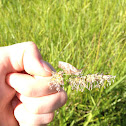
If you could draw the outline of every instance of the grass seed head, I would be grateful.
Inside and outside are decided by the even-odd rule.
[[[75,89],[80,91],[84,91],[85,88],[89,89],[87,90],[92,90],[94,88],[99,88],[103,86],[105,87],[105,82],[109,83],[106,85],[109,86],[111,85],[111,81],[113,81],[113,83],[116,76],[109,75],[105,75],[99,74],[101,75],[95,74],[90,74],[92,75],[81,76],[73,77],[75,78],[71,77],[69,78],[69,82],[72,87],[72,89]]]
[[[60,86],[63,85],[64,85],[63,76],[63,72],[61,71],[57,72],[53,72],[52,75],[52,76],[50,80],[49,85],[50,89],[51,89],[55,88],[59,93],[60,89]]]

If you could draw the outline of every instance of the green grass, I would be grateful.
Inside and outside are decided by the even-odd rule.
[[[120,126],[126,126],[126,1],[124,0],[56,0],[14,0],[0,0],[0,46],[5,46],[21,42],[28,41],[33,41],[37,44],[38,48],[41,48],[41,52],[43,59],[49,62],[58,70],[58,61],[63,61],[68,62],[75,66],[79,69],[85,67],[84,71],[84,75],[91,73],[101,73],[105,74],[116,75],[115,82],[109,87],[105,89],[101,88],[100,90],[94,89],[91,91],[86,90],[83,92],[71,91],[71,89],[67,82],[65,84],[65,89],[68,94],[68,100],[66,105],[57,111],[54,121],[48,125],[53,126]]]

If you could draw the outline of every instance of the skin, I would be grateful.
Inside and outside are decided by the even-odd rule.
[[[25,43],[21,43],[9,46],[4,47],[0,47],[0,126],[19,126],[17,125],[26,126],[36,126],[45,125],[49,123],[53,120],[54,115],[54,111],[59,108],[65,104],[67,99],[67,94],[62,88],[60,92],[58,92],[54,89],[50,90],[48,84],[50,80],[52,69],[54,72],[54,68],[48,63],[43,60],[36,45],[32,42],[23,42]]]

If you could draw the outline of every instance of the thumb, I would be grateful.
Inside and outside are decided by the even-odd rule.
[[[47,76],[51,76],[51,71],[52,71],[48,64],[48,63],[43,60],[39,51],[36,45],[32,42],[23,42],[25,43],[20,43],[10,46],[8,46],[7,50],[9,50],[9,59],[12,65],[12,68],[18,72],[24,71],[29,74],[31,75],[44,76],[42,77]]]

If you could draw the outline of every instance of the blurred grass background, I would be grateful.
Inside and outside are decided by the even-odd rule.
[[[58,72],[58,61],[63,61],[68,62],[73,65],[79,69],[85,67],[84,71],[84,75],[91,73],[101,73],[105,74],[116,75],[115,82],[109,87],[105,89],[101,88],[100,90],[94,89],[91,91],[85,90],[84,92],[72,91],[70,87],[66,81],[65,84],[65,89],[68,95],[68,99],[67,104],[56,112],[54,120],[49,126],[117,126],[126,126],[126,1],[124,0],[57,0],[0,0],[0,46],[6,46],[11,45],[17,43],[28,41],[32,41],[36,43],[41,52],[43,59],[47,61],[53,65]]]

